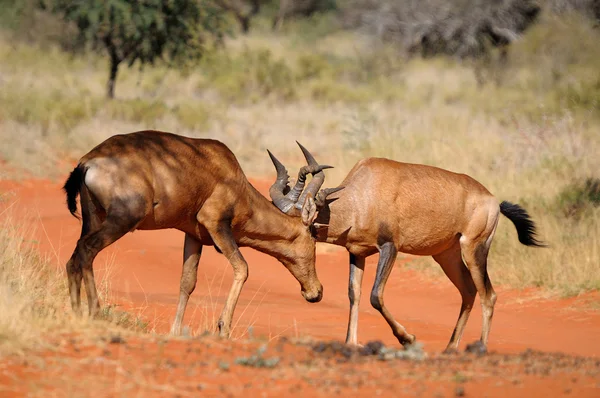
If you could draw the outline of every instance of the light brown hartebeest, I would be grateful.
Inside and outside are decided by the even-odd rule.
[[[81,194],[82,231],[73,254],[66,267],[72,308],[80,313],[80,283],[84,279],[90,314],[94,315],[100,309],[92,267],[93,260],[100,251],[126,234],[135,230],[178,229],[185,233],[183,265],[178,306],[171,333],[179,334],[188,299],[196,286],[198,265],[203,245],[213,245],[227,257],[234,270],[234,280],[218,322],[220,335],[229,336],[233,313],[242,288],[248,276],[248,266],[239,249],[240,246],[248,246],[277,258],[300,283],[302,295],[309,302],[321,301],[323,291],[315,270],[315,241],[309,230],[317,214],[317,207],[313,199],[324,180],[323,169],[330,167],[312,164],[301,169],[296,190],[302,191],[307,173],[314,175],[301,200],[301,219],[284,214],[276,208],[249,183],[233,153],[221,142],[208,139],[195,139],[162,132],[143,131],[111,137],[83,156],[64,185],[69,209],[74,216],[77,210],[76,197]]]
[[[486,351],[496,296],[487,273],[487,257],[501,212],[514,223],[521,243],[528,246],[544,246],[535,238],[535,226],[526,211],[520,206],[506,202],[501,203],[482,185],[471,177],[430,166],[403,163],[381,158],[369,158],[358,162],[339,186],[345,188],[326,199],[317,197],[317,202],[324,202],[314,225],[318,228],[316,240],[346,247],[350,254],[349,296],[350,312],[346,343],[357,345],[358,312],[365,258],[379,251],[379,260],[370,299],[372,306],[382,314],[401,344],[405,345],[415,342],[415,337],[396,321],[384,304],[383,296],[384,288],[393,267],[398,252],[432,256],[462,295],[460,314],[446,351],[451,352],[457,349],[477,293],[480,295],[483,312],[483,322],[481,340],[470,346],[471,350]],[[299,216],[299,210],[282,201],[278,192],[271,193],[275,205],[287,214]],[[279,176],[285,175],[285,167],[271,155]]]

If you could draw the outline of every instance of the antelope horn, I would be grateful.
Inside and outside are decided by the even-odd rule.
[[[289,181],[289,175],[284,165],[267,149],[267,151],[276,169],[277,175],[276,180],[270,188],[269,191],[270,196],[273,202],[282,212],[287,213],[294,206],[294,202],[287,198],[284,193],[286,189],[289,189],[288,183]]]
[[[315,197],[323,183],[325,178],[324,169],[333,168],[333,166],[325,165],[319,165],[318,163],[309,151],[297,141],[296,141],[302,152],[308,164],[308,169],[313,176],[311,181],[306,188],[300,195],[295,204],[296,208],[301,209],[304,203],[304,201],[309,192]],[[301,186],[303,188],[306,175],[305,174]],[[300,185],[297,183],[293,191]]]
[[[307,165],[300,168],[295,186],[286,194],[286,198],[290,199],[295,203],[297,202],[303,191],[306,180],[307,174],[312,174],[314,179],[314,176],[320,172],[325,169],[332,168],[332,166],[324,165],[319,165],[313,166]]]
[[[300,148],[306,160],[308,165],[312,167],[319,167],[319,164],[308,150],[302,145],[297,141],[296,142]],[[320,166],[324,169],[329,168],[333,168],[333,166],[325,165],[324,166]]]
[[[307,166],[303,166],[299,171],[297,180],[295,185],[285,197],[289,199],[296,203],[297,203],[301,195],[305,185],[306,178],[309,173],[313,175],[313,177],[318,173],[327,168],[332,168],[332,166],[326,165],[319,165],[309,151],[297,141],[296,142],[302,151],[305,158],[307,162]],[[304,201],[301,202],[301,206]]]
[[[346,187],[342,186],[341,187],[331,188],[326,188],[319,191],[315,198],[315,204],[317,205],[317,209],[322,207],[326,204],[326,200],[329,195],[340,191],[344,189]]]

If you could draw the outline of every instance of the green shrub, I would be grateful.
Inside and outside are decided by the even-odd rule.
[[[558,207],[565,216],[570,217],[579,218],[587,211],[596,207],[600,207],[600,178],[591,177],[581,181],[576,181],[564,188],[557,197],[556,203]]]
[[[595,115],[600,116],[600,77],[595,82],[591,83],[582,82],[579,84],[571,84],[560,90],[555,93],[556,100],[564,103],[564,106],[571,110],[575,111],[579,110],[590,111]]]
[[[299,80],[304,80],[316,78],[330,77],[333,73],[332,67],[326,57],[320,54],[304,54],[298,57],[296,68],[296,75]]]
[[[326,103],[336,102],[349,103],[363,103],[372,98],[364,87],[352,87],[346,84],[334,81],[335,80],[317,80],[308,85],[310,96],[313,100]]]
[[[342,27],[337,15],[333,12],[318,12],[309,17],[298,19],[290,19],[286,20],[280,32],[284,34],[292,37],[295,42],[300,43],[313,43],[320,39],[339,31]]]
[[[143,124],[150,125],[167,114],[168,110],[167,106],[162,102],[137,98],[139,99],[123,100],[114,100],[105,102],[104,110],[108,117],[120,120],[142,123]]]
[[[228,101],[247,102],[254,102],[266,96],[272,96],[280,99],[291,100],[296,97],[296,80],[292,70],[283,59],[275,59],[269,49],[250,50],[246,49],[239,54],[233,55],[221,53],[216,53],[206,57],[202,63],[201,70],[207,79],[199,84],[199,90],[208,89],[214,89]]]
[[[44,132],[53,127],[65,130],[71,129],[78,124],[93,117],[98,109],[98,102],[87,95],[73,96],[68,96],[62,91],[54,90],[49,92],[29,90],[14,86],[4,86],[0,94],[0,120],[12,120],[24,124],[41,125]]]
[[[202,130],[207,127],[211,117],[211,113],[205,106],[195,101],[193,104],[186,103],[175,106],[172,111],[177,118],[180,124],[184,127],[191,130]]]

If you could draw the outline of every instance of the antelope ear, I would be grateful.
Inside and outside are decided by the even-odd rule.
[[[313,194],[309,192],[306,196],[302,209],[301,216],[303,224],[308,227],[313,223],[316,218],[317,214],[317,207],[312,195]]]

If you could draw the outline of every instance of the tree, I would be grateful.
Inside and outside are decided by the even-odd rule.
[[[208,39],[222,37],[223,27],[222,10],[207,0],[51,0],[47,8],[60,15],[66,20],[74,23],[78,29],[78,41],[83,45],[91,44],[92,48],[105,50],[110,60],[107,94],[108,98],[114,98],[115,85],[119,67],[124,61],[130,67],[137,62],[141,65],[154,63],[158,60],[167,60],[171,62],[194,60],[202,55]]]

